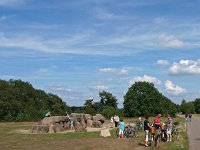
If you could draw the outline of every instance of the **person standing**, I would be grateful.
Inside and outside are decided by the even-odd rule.
[[[72,131],[74,128],[74,118],[71,114],[69,120],[70,118],[70,127]]]
[[[167,117],[168,115],[167,129],[167,142],[171,142],[172,134],[171,136],[173,124],[173,120],[168,113]]]
[[[117,128],[116,119],[116,114],[113,119],[114,119],[115,128],[116,126]]]
[[[161,125],[160,119],[161,115],[162,114],[158,114],[154,119],[154,124],[156,129],[159,129]]]
[[[150,127],[150,123],[148,119],[150,117],[145,117],[144,124],[145,138],[145,146],[148,146],[149,136]]]
[[[191,123],[192,118],[192,114],[190,112],[189,116],[189,120]]]
[[[188,119],[188,114],[185,114],[185,120],[187,123]]]
[[[112,115],[111,117],[111,128],[113,128],[114,121],[114,117]]]
[[[120,119],[118,115],[116,117],[116,126],[118,126]]]
[[[124,131],[125,125],[122,118],[120,119],[119,130],[119,139],[120,137],[123,138],[124,136]]]
[[[155,133],[155,137],[154,142],[155,140],[155,146],[158,146],[160,141],[161,129],[161,121],[160,123],[161,114],[158,114],[154,119],[154,126],[156,130]]]

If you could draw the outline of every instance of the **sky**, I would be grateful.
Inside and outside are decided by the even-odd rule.
[[[138,81],[145,81],[153,83],[160,92],[177,104],[180,104],[183,99],[187,101],[192,101],[200,97],[200,8],[200,1],[196,0],[191,1],[187,0],[83,0],[0,0],[0,79],[5,80],[13,79],[20,80],[31,83],[34,88],[43,90],[57,95],[70,106],[82,106],[87,99],[94,99],[94,101],[99,101],[99,92],[104,90],[113,94],[118,100],[118,107],[123,107],[123,98],[131,85]]]

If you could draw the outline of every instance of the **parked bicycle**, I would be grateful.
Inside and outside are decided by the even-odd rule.
[[[178,138],[178,134],[179,122],[174,122],[172,130],[172,137],[177,140]]]
[[[143,131],[143,122],[141,121],[136,121],[136,131]]]
[[[138,135],[136,133],[136,128],[129,125],[127,125],[124,130],[124,137],[127,138],[131,138],[138,137]],[[116,136],[119,137],[119,128],[117,128],[116,132]]]

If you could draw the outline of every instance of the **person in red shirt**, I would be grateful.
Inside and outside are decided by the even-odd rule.
[[[162,114],[158,114],[154,119],[154,124],[156,129],[158,129],[161,125],[160,119],[161,115]]]

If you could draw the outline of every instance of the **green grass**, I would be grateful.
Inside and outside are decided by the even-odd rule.
[[[43,134],[21,134],[14,132],[18,129],[31,129],[35,122],[4,122],[0,124],[0,144],[2,148],[6,150],[13,149],[19,150],[24,149],[45,149],[43,150],[50,149],[57,149],[58,146],[62,150],[66,149],[66,142],[69,141],[71,147],[75,146],[75,147],[79,146],[79,149],[89,149],[88,145],[89,141],[93,141],[94,144],[100,142],[104,142],[107,146],[112,147],[117,150],[121,146],[118,140],[125,144],[127,144],[125,149],[129,149],[129,147],[138,147],[138,143],[144,143],[144,132],[142,131],[137,133],[140,137],[134,138],[121,140],[116,138],[116,128],[110,129],[111,137],[105,138],[100,137],[100,132],[87,132],[75,133],[71,132],[67,133]],[[177,117],[173,118],[175,123],[175,121],[181,122],[180,123],[179,136],[178,140],[170,142],[171,143],[162,142],[160,147],[154,149],[175,150],[188,150],[188,141],[187,136],[185,132],[184,125],[184,118]],[[125,125],[129,122],[134,123],[139,119],[137,118],[124,118]],[[162,122],[166,122],[167,118],[162,117],[161,120]],[[154,116],[149,118],[151,123],[153,123]],[[142,146],[139,148],[150,149]],[[117,141],[118,145],[117,149],[115,146]],[[36,144],[33,148],[30,146]],[[77,146],[76,143],[80,143]],[[94,149],[95,146],[90,149]]]
[[[200,114],[191,114],[196,117],[200,117]]]

